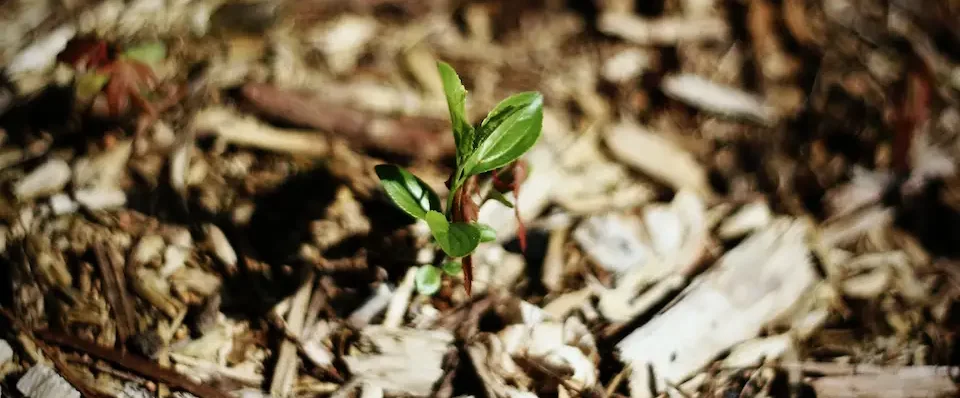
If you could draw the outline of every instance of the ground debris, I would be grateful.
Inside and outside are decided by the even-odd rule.
[[[670,383],[680,383],[719,354],[738,342],[755,336],[765,324],[774,320],[795,304],[816,281],[809,251],[804,242],[811,227],[806,222],[787,219],[777,221],[767,228],[756,233],[724,256],[706,273],[695,280],[668,309],[618,343],[617,348],[620,358],[635,369],[631,377],[631,391],[634,396],[644,396],[651,383],[660,392]],[[695,319],[700,326],[690,326],[690,319]],[[753,288],[743,284],[746,279],[752,281]],[[678,339],[677,335],[687,335],[690,339]],[[713,331],[708,334],[701,334],[706,330]]]
[[[367,326],[361,333],[361,343],[370,344],[369,348],[357,347],[355,352],[349,354],[343,358],[354,377],[365,384],[377,386],[390,395],[409,395],[423,397],[431,395],[435,384],[444,374],[443,361],[452,348],[453,336],[449,332],[420,330],[405,328],[400,329],[380,326]]]
[[[0,205],[1,319],[0,386],[4,395],[31,396],[51,387],[75,395],[178,397],[457,397],[673,397],[888,396],[954,396],[956,391],[960,285],[960,127],[957,7],[952,2],[888,0],[742,1],[691,0],[563,2],[359,0],[342,1],[104,0],[38,1],[0,0]],[[412,219],[392,205],[373,167],[387,162],[414,172],[447,205],[457,141],[438,60],[453,66],[468,94],[458,132],[485,133],[487,112],[510,95],[536,90],[543,95],[543,134],[523,159],[527,175],[517,190],[497,195],[492,184],[479,184],[476,199],[486,198],[476,219],[498,231],[460,267],[440,257],[428,223]],[[423,269],[444,272],[435,294],[419,294]],[[473,292],[463,289],[469,263]]]
[[[831,374],[817,366],[807,366],[803,364],[804,369],[810,371],[828,373],[822,377],[818,377],[811,383],[818,396],[829,397],[841,397],[866,395],[880,397],[943,397],[954,396],[960,391],[955,381],[960,369],[929,366],[920,366],[896,368],[892,367],[858,367],[854,370],[849,369]]]
[[[31,398],[50,398],[54,397],[77,398],[81,397],[80,392],[75,389],[65,380],[57,374],[55,370],[46,365],[39,364],[30,368],[27,372],[17,383],[17,389],[23,394]]]

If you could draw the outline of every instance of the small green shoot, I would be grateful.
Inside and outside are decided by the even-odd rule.
[[[419,178],[397,165],[385,164],[375,166],[375,171],[387,195],[397,207],[414,218],[425,221],[440,251],[449,259],[462,259],[462,262],[439,259],[444,266],[423,265],[417,270],[416,287],[421,294],[432,295],[439,290],[443,273],[453,276],[463,274],[468,295],[472,280],[472,265],[471,256],[480,243],[496,241],[496,232],[492,227],[477,222],[478,206],[472,199],[479,184],[474,183],[477,179],[495,177],[500,172],[526,169],[520,158],[533,147],[541,135],[543,115],[543,96],[537,92],[523,92],[508,97],[495,106],[475,129],[466,118],[466,106],[467,92],[455,70],[447,63],[437,62],[450,114],[451,128],[456,147],[456,168],[449,180],[450,193],[444,210],[436,193]],[[517,188],[523,178],[515,178],[511,185],[495,184],[484,200],[492,199],[513,207],[503,193]]]
[[[431,295],[438,291],[441,285],[441,271],[436,267],[426,263],[418,268],[415,280],[417,290],[422,294],[427,295]]]
[[[437,195],[425,182],[399,166],[387,164],[375,165],[375,171],[386,193],[399,208],[408,214],[418,219],[424,219],[428,211],[442,211],[440,203]]]
[[[459,276],[462,272],[462,263],[455,261],[448,261],[444,263],[442,268],[445,273],[450,276]]]
[[[476,225],[459,222],[449,223],[443,214],[432,210],[426,214],[425,220],[430,228],[433,236],[443,251],[450,257],[457,258],[465,256],[471,253],[480,244],[481,232]]]
[[[145,42],[129,48],[124,51],[122,55],[123,57],[136,60],[154,67],[160,64],[166,57],[166,47],[164,43],[160,41],[155,41],[153,42]]]

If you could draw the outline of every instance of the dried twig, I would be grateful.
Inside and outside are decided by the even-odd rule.
[[[104,288],[107,300],[111,306],[116,316],[121,349],[125,349],[126,340],[137,333],[135,312],[132,306],[132,299],[127,292],[126,285],[126,273],[123,272],[124,264],[116,261],[111,244],[106,239],[94,244],[94,250],[100,272],[104,282]]]
[[[285,339],[281,344],[278,358],[270,388],[271,395],[285,397],[290,395],[298,368],[297,343]],[[313,288],[314,275],[313,270],[309,269],[309,274],[294,297],[286,322],[289,329],[296,337],[300,337],[304,324],[307,308]]]
[[[147,378],[168,384],[175,388],[184,390],[201,398],[230,398],[229,394],[206,385],[196,383],[171,370],[162,368],[150,361],[139,357],[107,349],[91,343],[70,336],[47,330],[34,332],[38,337],[47,342],[67,347],[101,359],[135,372]]]
[[[435,159],[453,154],[454,146],[452,135],[445,133],[449,123],[440,120],[420,118],[398,119],[373,118],[365,113],[326,102],[321,99],[306,97],[299,93],[286,91],[270,86],[259,84],[248,84],[243,89],[244,97],[254,105],[263,114],[300,125],[307,126],[338,135],[346,139],[353,145],[428,159]]]

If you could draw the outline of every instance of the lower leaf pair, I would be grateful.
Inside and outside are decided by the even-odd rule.
[[[462,266],[459,262],[453,261],[449,261],[444,263],[442,267],[439,268],[429,264],[423,265],[418,269],[415,280],[417,291],[426,295],[431,295],[437,292],[441,286],[442,278],[442,274],[446,274],[450,276],[456,276],[462,273]]]

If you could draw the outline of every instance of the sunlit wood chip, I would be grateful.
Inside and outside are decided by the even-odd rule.
[[[897,367],[881,368],[877,371],[858,374],[829,376],[816,379],[810,382],[818,397],[853,397],[851,396],[887,398],[956,397],[960,390],[954,380],[958,375],[957,367],[914,366],[912,367]]]
[[[844,281],[842,285],[843,293],[847,296],[852,298],[865,299],[877,297],[886,291],[892,280],[892,270],[886,267],[882,267],[869,272],[852,277]]]
[[[666,184],[676,190],[688,189],[696,193],[704,199],[710,199],[714,195],[708,181],[706,169],[688,152],[679,146],[658,134],[638,124],[630,122],[623,122],[612,126],[605,136],[605,142],[614,157],[621,162],[645,174]]]
[[[722,222],[718,230],[718,234],[721,238],[728,239],[738,238],[751,232],[764,227],[772,221],[773,216],[769,208],[765,202],[761,201],[757,201],[748,204],[744,206]]]
[[[625,13],[604,13],[599,18],[598,27],[602,32],[620,37],[628,41],[642,45],[668,45],[698,41],[723,41],[729,37],[729,27],[724,19],[717,17],[665,17],[654,19],[645,19]]]
[[[378,326],[368,326],[361,331],[361,339],[370,343],[371,351],[351,353],[343,358],[351,373],[363,383],[382,388],[387,395],[410,395],[424,397],[431,395],[434,385],[444,375],[443,362],[446,355],[453,349],[453,336],[450,332],[437,330],[421,330],[405,328],[389,328]]]
[[[12,359],[14,354],[12,348],[6,340],[0,339],[0,366],[6,363]]]
[[[782,334],[774,336],[749,340],[734,347],[731,352],[723,361],[723,366],[729,368],[743,368],[760,365],[762,361],[772,361],[778,359],[785,353],[793,348],[793,337],[789,334]]]
[[[663,79],[661,87],[666,95],[681,101],[705,111],[729,117],[737,117],[749,119],[767,125],[772,124],[776,118],[772,107],[756,96],[734,88],[720,85],[700,76],[690,74],[669,75]]]
[[[28,398],[80,398],[80,393],[71,385],[59,375],[57,374],[55,370],[44,364],[38,364],[28,370],[24,375],[17,383],[17,389]]]
[[[754,235],[723,256],[713,268],[698,278],[681,294],[681,298],[661,314],[629,335],[616,346],[618,357],[631,366],[630,387],[633,397],[650,397],[649,388],[653,386],[663,392],[667,384],[678,384],[694,374],[718,355],[738,343],[754,337],[761,331],[764,325],[787,313],[817,280],[805,241],[811,226],[805,220],[778,220],[762,231]]]
[[[58,192],[63,189],[71,178],[71,170],[68,164],[64,160],[58,159],[51,159],[35,169],[15,184],[13,191],[17,198],[21,200],[29,200],[34,198],[51,194]]]
[[[605,270],[616,273],[623,273],[635,267],[641,266],[651,258],[652,251],[641,239],[634,226],[640,221],[612,214],[589,217],[576,227],[572,235],[574,239],[592,260]]]
[[[649,51],[639,48],[629,48],[619,52],[605,61],[603,65],[602,72],[603,78],[609,81],[618,83],[627,81],[638,76],[652,65],[653,61],[653,56]]]

